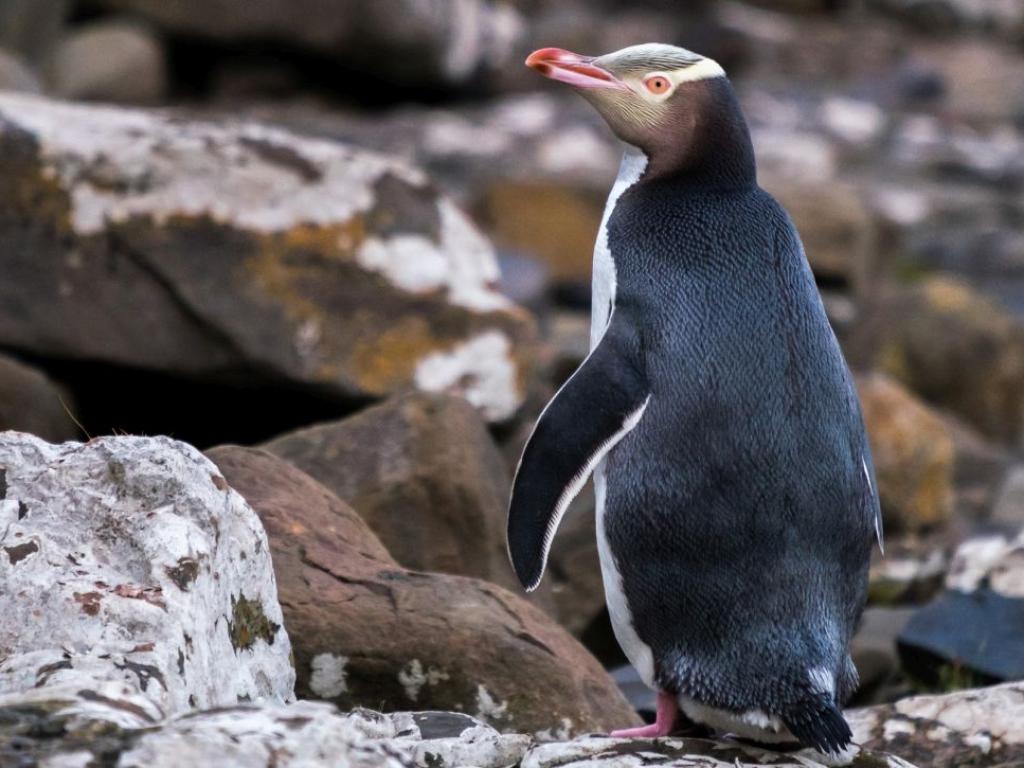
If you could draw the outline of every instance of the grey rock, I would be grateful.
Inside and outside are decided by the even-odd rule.
[[[1024,466],[1017,465],[1009,471],[999,488],[991,514],[991,521],[998,525],[1019,529],[1024,523]]]
[[[23,433],[0,433],[0,671],[0,707],[40,708],[59,718],[103,720],[127,728],[144,727],[195,708],[233,705],[241,701],[287,701],[293,698],[294,676],[265,533],[258,518],[242,497],[229,488],[217,468],[193,448],[168,438],[112,437],[55,446]]]
[[[67,99],[132,103],[156,103],[164,98],[168,87],[164,52],[161,40],[152,30],[138,22],[113,18],[101,20],[74,28],[62,39],[54,52],[49,70],[51,87],[54,95]]]
[[[31,433],[48,441],[59,442],[81,437],[71,415],[74,411],[74,399],[39,370],[0,353],[0,431],[13,430]]]
[[[23,277],[0,283],[0,344],[42,355],[87,359],[190,376],[244,375],[249,383],[282,382],[350,404],[408,388],[461,393],[490,420],[509,419],[521,403],[532,360],[532,319],[497,290],[498,266],[492,247],[451,200],[437,193],[421,171],[380,155],[253,124],[194,122],[155,112],[70,105],[22,96],[0,96],[0,150],[6,158],[0,193],[3,272]]]
[[[411,87],[448,87],[462,85],[493,73],[519,58],[518,44],[525,29],[520,16],[508,3],[485,0],[376,0],[372,4],[351,0],[265,0],[245,4],[244,13],[236,0],[180,0],[170,3],[159,0],[103,0],[104,5],[140,15],[167,30],[235,44],[271,41],[331,57],[353,70],[373,75],[374,79]]]
[[[892,752],[927,768],[960,768],[971,765],[988,766],[1013,766],[1024,760],[1024,687],[1020,682],[940,695],[912,697],[890,704],[849,711],[845,714],[854,732],[854,741],[868,748]]]
[[[43,88],[37,75],[19,55],[13,52],[0,48],[0,92],[7,91],[30,93],[40,93]]]
[[[895,608],[870,606],[864,613],[857,631],[851,642],[851,653],[861,681],[857,694],[860,701],[877,691],[883,690],[886,685],[895,683],[900,673],[900,664],[897,648],[897,638],[913,614],[915,609],[908,607]]]
[[[62,31],[71,5],[71,0],[3,0],[0,4],[0,47],[18,52],[34,65],[43,66],[46,62]]]
[[[947,591],[937,600],[917,611],[900,634],[900,652],[906,667],[913,676],[931,686],[966,687],[1024,678],[1024,533],[1012,540],[996,536],[968,540],[959,547],[952,561],[946,581]]]

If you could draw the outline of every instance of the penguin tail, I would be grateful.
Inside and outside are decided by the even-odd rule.
[[[838,755],[847,749],[852,742],[852,732],[836,703],[832,701],[818,699],[797,707],[782,717],[784,723],[795,738],[804,745],[812,747],[823,754]]]

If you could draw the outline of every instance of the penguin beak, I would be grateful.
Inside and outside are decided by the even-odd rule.
[[[525,61],[526,66],[534,69],[544,76],[579,88],[594,89],[602,88],[606,89],[629,90],[627,85],[606,70],[594,64],[594,58],[582,56],[559,48],[542,48],[530,54]]]

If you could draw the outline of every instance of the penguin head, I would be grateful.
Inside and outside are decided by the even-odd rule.
[[[556,48],[544,48],[531,53],[525,64],[548,78],[568,84],[590,101],[621,140],[642,150],[661,171],[682,170],[715,148],[733,149],[722,146],[729,142],[749,145],[749,136],[731,87],[721,66],[714,60],[677,46],[652,43],[632,46],[597,57],[584,56]]]

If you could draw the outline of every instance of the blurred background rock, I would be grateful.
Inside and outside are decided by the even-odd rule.
[[[587,352],[590,263],[594,236],[621,149],[583,100],[532,75],[521,64],[527,52],[549,44],[595,54],[651,39],[692,48],[722,61],[740,94],[758,152],[760,183],[780,199],[796,220],[832,322],[856,373],[873,446],[888,539],[872,575],[872,603],[853,651],[864,681],[859,703],[887,702],[912,692],[1019,678],[1024,574],[1018,537],[1024,516],[1024,0],[705,0],[701,2],[568,0],[0,0],[0,425],[56,440],[117,432],[168,434],[205,448],[224,443],[259,444],[308,473],[360,514],[398,565],[514,584],[503,555],[504,492],[535,415]],[[603,611],[588,490],[577,500],[553,549],[548,584],[532,601],[584,642],[608,669],[623,664]],[[641,711],[652,705],[626,670],[616,675]],[[62,100],[145,109],[141,112],[62,106]]]

